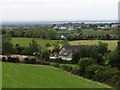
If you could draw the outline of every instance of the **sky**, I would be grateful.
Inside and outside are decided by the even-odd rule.
[[[119,0],[0,0],[0,20],[5,21],[59,21],[82,20],[117,20],[118,18],[118,4]]]

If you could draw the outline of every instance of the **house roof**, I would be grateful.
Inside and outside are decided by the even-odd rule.
[[[76,51],[81,45],[77,45],[73,46],[66,46],[62,47],[61,51],[59,53],[60,56],[67,56],[72,53]]]

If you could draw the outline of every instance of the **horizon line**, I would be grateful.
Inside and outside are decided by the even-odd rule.
[[[115,20],[43,20],[39,21],[41,20],[37,21],[38,20],[34,21],[36,20],[31,21],[33,20],[29,21],[0,21],[1,22],[69,22],[72,21],[72,22],[76,21],[74,22],[79,21],[89,22],[94,21],[104,21],[102,22],[107,21],[119,21],[117,20],[113,19]]]

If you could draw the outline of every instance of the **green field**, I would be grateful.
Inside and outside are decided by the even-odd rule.
[[[98,41],[101,41],[108,44],[108,46],[109,50],[113,50],[111,51],[115,50],[115,49],[117,45],[117,40],[76,40],[78,41],[74,41],[68,42],[72,45],[79,45],[79,43],[83,45],[91,45],[98,44]],[[15,44],[21,44],[19,45],[23,46],[27,47],[32,40],[32,38],[12,38],[12,42],[15,46]],[[44,48],[46,43],[54,44],[56,42],[60,42],[63,40],[52,40],[38,39],[34,39],[36,40],[38,44]]]
[[[74,41],[68,42],[72,45],[80,45],[78,44],[85,45],[93,45],[98,44],[99,41],[101,41],[108,44],[108,49],[112,51],[116,49],[117,44],[117,40],[76,40],[78,41]]]
[[[2,90],[2,63],[0,61],[0,89]]]
[[[49,66],[37,65],[32,65],[20,64],[4,63],[3,62],[2,67],[3,72],[2,77],[3,75],[2,80],[3,80],[2,82],[3,88],[104,88],[108,87],[107,88],[109,87],[102,84],[99,84],[99,83],[88,80],[85,79],[77,76],[75,76],[62,70]]]
[[[89,29],[86,29],[82,30],[83,35],[92,35],[90,34],[100,36],[98,35],[102,36],[105,36],[107,34],[118,34],[118,31],[116,30],[107,31],[103,30],[99,30]]]
[[[12,42],[15,46],[15,44],[20,44],[20,45],[25,47],[29,46],[29,44],[32,40],[34,38],[12,38]],[[46,43],[50,43],[51,45],[57,42],[61,42],[63,40],[53,40],[39,39],[35,39],[40,46],[44,48]]]
[[[82,29],[82,31],[81,31],[83,35],[83,36],[87,36],[93,34],[91,35],[104,36],[107,34],[118,34],[118,30],[117,29],[111,30],[105,30],[107,31],[103,30],[99,30],[101,29],[95,30],[91,28],[92,29]],[[70,33],[78,34],[78,31],[76,30],[73,31],[69,30],[60,30],[62,31],[58,31],[58,33],[63,34],[63,33],[66,34],[72,34]]]

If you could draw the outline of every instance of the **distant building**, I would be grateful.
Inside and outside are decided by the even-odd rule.
[[[112,24],[111,27],[114,28],[118,27],[118,24]]]
[[[62,26],[59,28],[62,30],[66,30],[66,27]]]
[[[66,36],[62,34],[61,37],[61,39],[66,39]]]

